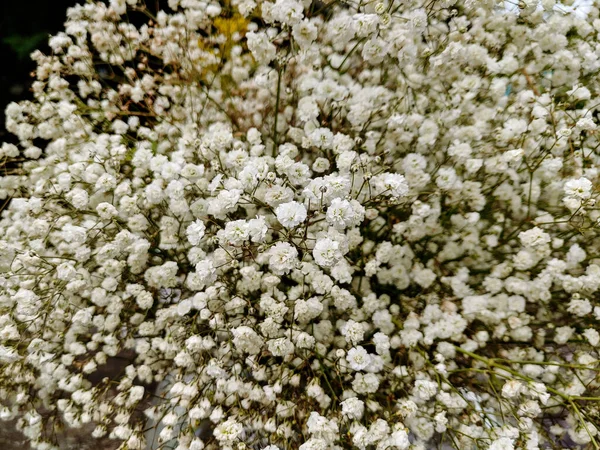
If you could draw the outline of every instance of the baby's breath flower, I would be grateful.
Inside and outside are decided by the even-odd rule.
[[[290,202],[281,204],[275,209],[275,213],[279,222],[286,228],[294,228],[306,220],[307,215],[307,211],[304,205],[294,201]]]
[[[597,189],[600,177],[596,119],[600,92],[597,12],[588,0],[501,2],[458,0],[435,2],[352,2],[321,4],[307,0],[168,0],[160,7],[135,0],[110,0],[71,7],[63,30],[49,40],[51,55],[36,51],[32,99],[7,106],[6,126],[16,143],[0,145],[0,419],[14,421],[34,449],[58,448],[65,442],[58,423],[130,448],[225,449],[300,449],[543,448],[569,444],[598,448],[597,412],[600,333],[600,282]]]

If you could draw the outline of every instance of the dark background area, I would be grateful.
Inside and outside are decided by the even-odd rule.
[[[82,3],[86,0],[0,0],[0,131],[0,142],[15,141],[14,137],[5,131],[5,122],[4,111],[9,102],[31,98],[30,86],[33,79],[29,74],[36,68],[29,56],[33,50],[40,49],[45,53],[50,52],[47,43],[49,35],[54,34],[63,29],[67,8],[77,3]]]

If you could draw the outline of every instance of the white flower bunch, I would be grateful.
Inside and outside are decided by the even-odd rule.
[[[429,449],[600,448],[600,208],[600,142],[597,127],[600,114],[600,11],[594,2],[463,0],[378,0],[371,2],[288,0],[169,0],[150,7],[139,0],[110,0],[70,8],[64,31],[50,39],[51,54],[32,53],[37,65],[32,99],[7,106],[7,127],[16,140],[0,147],[0,420],[14,420],[35,449],[62,449],[59,430],[65,427],[92,429],[91,436],[115,439],[123,449]]]

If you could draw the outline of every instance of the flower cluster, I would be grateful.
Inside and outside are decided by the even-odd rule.
[[[0,219],[0,420],[15,420],[35,449],[61,449],[56,437],[61,427],[95,427],[92,435],[122,441],[121,449],[168,448],[183,450],[254,448],[264,450],[487,448],[493,449],[600,448],[600,211],[599,207],[600,12],[595,5],[561,7],[554,1],[524,0],[515,9],[495,0],[393,0],[320,2],[307,0],[169,0],[157,10],[139,0],[113,0],[70,8],[64,31],[50,39],[51,55],[35,52],[34,100],[7,106],[7,127],[19,142],[0,146],[0,196],[7,204]]]

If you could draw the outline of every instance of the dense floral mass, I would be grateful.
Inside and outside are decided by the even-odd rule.
[[[94,426],[93,436],[121,440],[123,449],[165,448],[188,449],[495,449],[600,448],[600,212],[599,208],[600,14],[596,4],[561,6],[553,0],[509,2],[489,0],[316,1],[304,0],[170,0],[158,9],[135,0],[115,0],[70,8],[64,31],[50,39],[51,55],[35,52],[34,99],[7,107],[7,126],[20,143],[1,146],[0,196],[7,201],[0,220],[0,419],[13,420],[37,449],[60,449],[56,431],[64,427]],[[122,370],[107,370],[116,359],[126,362]]]

